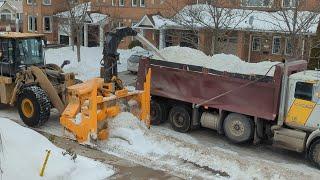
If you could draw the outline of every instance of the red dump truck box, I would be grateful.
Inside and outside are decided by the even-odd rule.
[[[148,68],[151,68],[152,72],[151,91],[151,96],[158,96],[175,100],[196,104],[201,104],[205,101],[218,96],[232,90],[232,92],[213,100],[203,104],[204,107],[213,108],[226,111],[239,113],[269,120],[275,120],[277,116],[278,112],[282,78],[284,67],[281,63],[275,66],[275,72],[273,77],[254,75],[248,75],[233,73],[223,72],[198,66],[175,63],[164,61],[148,59],[141,59],[139,66],[137,85],[137,89],[142,89],[145,76]],[[294,63],[290,63],[288,72],[290,74],[302,71],[307,68],[307,61],[295,61]],[[239,87],[246,84],[251,84],[240,89]]]

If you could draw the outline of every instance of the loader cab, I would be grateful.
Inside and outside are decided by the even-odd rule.
[[[0,75],[8,77],[14,77],[19,70],[24,67],[34,65],[39,66],[44,65],[44,59],[42,43],[43,41],[43,36],[35,34],[27,33],[0,33]]]
[[[289,77],[289,81],[287,111],[287,116],[285,122],[287,125],[311,131],[315,130],[320,127],[320,119],[318,118],[320,115],[320,106],[319,102],[320,98],[320,72],[316,71],[304,71],[297,73],[293,74]]]

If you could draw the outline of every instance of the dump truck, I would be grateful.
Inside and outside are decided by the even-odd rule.
[[[49,118],[51,109],[54,108],[58,109],[61,114],[67,104],[66,99],[66,88],[80,81],[76,80],[74,73],[66,73],[62,70],[64,66],[70,63],[70,61],[64,61],[62,65],[50,64],[46,64],[45,62],[43,46],[46,46],[45,36],[42,34],[7,32],[2,32],[0,35],[0,101],[2,104],[15,105],[17,106],[20,117],[26,125],[33,127],[43,125]]]
[[[151,124],[157,124],[162,123],[168,119],[173,129],[180,132],[186,132],[201,127],[213,129],[226,136],[231,142],[238,143],[258,142],[261,140],[270,140],[274,146],[298,152],[305,152],[309,159],[318,167],[320,167],[320,108],[319,104],[320,92],[320,72],[307,70],[307,62],[302,60],[285,63],[280,63],[274,66],[275,70],[274,76],[251,75],[225,72],[198,66],[145,58],[140,62],[139,67],[137,83],[137,89],[141,89],[147,69],[152,69],[151,90],[152,101],[151,104]]]

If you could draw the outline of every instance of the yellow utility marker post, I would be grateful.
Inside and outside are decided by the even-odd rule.
[[[51,150],[46,150],[47,154],[46,155],[45,160],[43,164],[41,169],[40,176],[43,177],[44,175],[44,173],[48,160],[51,153]]]

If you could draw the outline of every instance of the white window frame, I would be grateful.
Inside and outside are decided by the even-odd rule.
[[[259,0],[261,1],[261,5],[247,5],[247,4],[249,0],[242,0],[241,3],[242,1],[241,6],[246,7],[271,7],[273,5],[274,1],[275,0],[270,0],[270,1],[269,5],[263,5],[263,1],[262,3],[263,0]]]
[[[143,5],[142,2],[141,4],[142,0],[140,0],[140,7],[145,7],[145,2],[146,4],[145,0],[144,1]]]
[[[119,0],[119,6],[123,7],[124,5],[125,7],[125,0]],[[123,2],[123,3],[120,2],[124,1]]]
[[[31,22],[33,21],[30,22],[30,17],[36,18],[37,20],[38,21],[37,16],[28,15],[28,31],[31,32],[34,30],[30,29],[30,23],[33,23]],[[37,32],[37,24],[38,22],[37,22],[34,27],[35,27],[35,32]]]
[[[262,39],[261,37],[257,36],[256,36],[252,38],[252,49],[251,50],[255,52],[261,51]],[[254,43],[255,39],[260,39],[259,48],[258,49],[254,49]]]
[[[281,37],[279,36],[275,36],[273,37],[272,46],[272,54],[281,54]],[[280,39],[279,50],[279,52],[274,52],[275,48],[274,50],[275,46],[274,44],[275,40],[276,39]]]
[[[42,0],[43,5],[51,5],[52,4],[51,0]],[[44,2],[46,1],[50,1],[48,3]]]
[[[3,20],[12,20],[13,14],[9,11],[11,10],[5,9],[0,13],[0,19],[2,19],[2,15],[4,15],[6,18]],[[8,12],[3,12],[5,10]],[[9,17],[11,18],[8,18]]]
[[[132,7],[137,7],[138,5],[138,0],[131,0],[132,4],[131,2]],[[135,5],[134,3],[135,1]]]
[[[34,5],[36,5],[36,0],[27,0],[27,5],[32,5],[33,3],[31,2],[34,2]]]
[[[285,55],[290,56],[293,54],[292,43],[291,41],[291,52],[292,53],[288,53],[287,50],[288,46],[288,42],[292,40],[289,40],[291,39],[287,37],[286,39],[285,37]]]
[[[112,0],[111,3],[112,6],[115,6],[115,0]]]
[[[52,33],[52,27],[53,27],[52,23],[53,21],[51,16],[43,16],[43,31],[47,33]],[[45,28],[45,18],[49,18],[50,22],[50,29],[48,32]]]

